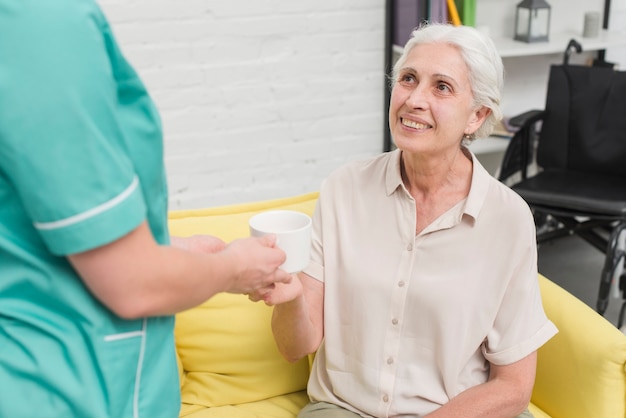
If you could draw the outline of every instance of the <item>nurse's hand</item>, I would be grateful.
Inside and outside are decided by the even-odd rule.
[[[275,246],[276,238],[274,235],[267,235],[262,237],[254,237],[238,239],[227,245],[223,253],[235,259],[233,263],[237,268],[235,275],[235,280],[232,281],[230,287],[226,291],[230,293],[237,293],[248,294],[254,292],[259,289],[274,285],[276,283],[289,283],[292,279],[291,275],[278,267],[287,259],[284,251]]]

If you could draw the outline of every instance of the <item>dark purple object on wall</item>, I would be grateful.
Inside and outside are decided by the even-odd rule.
[[[444,22],[448,22],[448,10],[446,0],[391,0],[393,3],[394,16],[393,14],[393,45],[404,46],[410,37],[413,30],[421,23],[425,21]]]
[[[393,40],[393,44],[397,45],[404,46],[410,37],[412,31],[422,22],[428,19],[428,0],[391,0],[395,2],[394,13]]]

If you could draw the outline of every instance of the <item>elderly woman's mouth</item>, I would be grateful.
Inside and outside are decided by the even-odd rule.
[[[402,118],[401,117],[401,121],[402,125],[412,128],[417,129],[426,129],[430,127],[430,125],[425,124]]]

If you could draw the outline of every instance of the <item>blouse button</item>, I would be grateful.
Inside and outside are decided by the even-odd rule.
[[[399,321],[398,320],[397,318],[393,318],[391,322],[392,322],[393,325],[397,325]]]
[[[413,247],[413,244],[411,243],[410,242],[407,246],[407,251],[412,251]]]
[[[398,284],[399,287],[404,287],[405,283],[404,281],[399,281]]]
[[[387,360],[387,364],[389,365],[393,364],[394,361],[392,357],[389,357]]]
[[[389,396],[386,394],[385,394],[382,399],[383,399],[383,400],[385,403],[389,401]]]

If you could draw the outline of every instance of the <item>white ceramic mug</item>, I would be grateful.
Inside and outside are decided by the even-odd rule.
[[[312,222],[310,217],[302,212],[286,210],[271,210],[254,215],[249,221],[250,234],[255,237],[260,237],[269,234],[273,234],[277,236],[276,246],[282,249],[286,254],[286,260],[280,267],[284,270],[290,273],[295,273],[304,269],[309,263],[310,259],[311,237]]]

